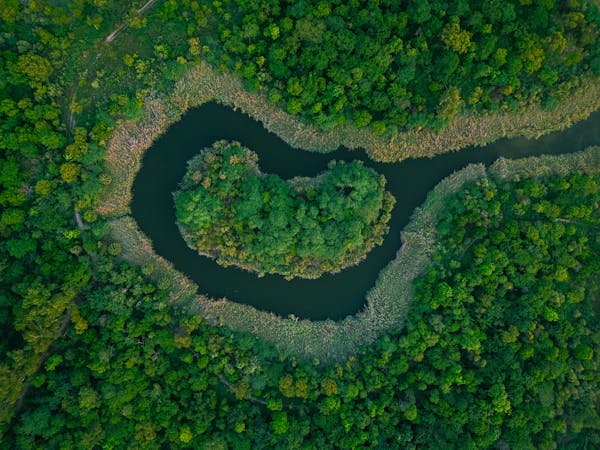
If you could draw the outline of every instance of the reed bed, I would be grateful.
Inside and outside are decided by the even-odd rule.
[[[459,115],[443,130],[438,132],[425,129],[400,132],[384,137],[376,135],[368,128],[358,129],[348,124],[326,131],[308,125],[269,102],[263,94],[246,92],[240,80],[231,74],[220,74],[204,62],[187,72],[177,85],[173,98],[185,109],[213,100],[240,110],[262,123],[266,129],[278,135],[292,147],[311,151],[328,152],[344,146],[350,149],[364,149],[371,159],[382,162],[396,162],[407,158],[432,157],[443,152],[460,149],[472,145],[483,145],[500,138],[522,136],[530,138],[536,138],[548,133],[566,128],[576,121],[584,119],[600,107],[600,81],[590,75],[582,77],[573,93],[561,101],[559,109],[547,110],[536,104],[518,113],[510,112],[498,112],[487,114],[464,113]]]
[[[358,129],[350,125],[341,126],[329,131],[321,130],[314,126],[306,124],[269,102],[263,94],[246,92],[240,79],[233,75],[219,73],[206,62],[202,62],[190,68],[176,84],[173,92],[163,95],[156,93],[146,100],[142,117],[139,121],[122,121],[116,127],[109,142],[105,159],[107,173],[112,179],[96,209],[105,217],[128,213],[131,196],[131,188],[135,175],[140,168],[143,155],[150,145],[189,109],[213,101],[228,105],[261,122],[267,130],[276,134],[294,148],[318,152],[330,152],[342,146],[352,149],[364,149],[371,159],[383,162],[396,162],[407,158],[430,157],[446,151],[457,150],[470,145],[483,145],[500,138],[522,136],[533,138],[568,127],[576,121],[584,119],[600,107],[600,81],[590,76],[584,77],[575,91],[560,104],[560,108],[548,111],[539,106],[533,106],[520,113],[498,113],[482,115],[468,114],[458,115],[443,131],[414,130],[392,134],[386,137],[377,136],[368,129]]]
[[[199,314],[214,326],[225,326],[236,332],[251,334],[277,349],[281,354],[328,364],[345,358],[373,342],[382,334],[401,327],[413,297],[413,281],[429,264],[438,244],[437,223],[447,199],[467,184],[487,176],[508,179],[563,173],[575,170],[596,171],[600,168],[600,148],[596,147],[577,154],[555,157],[529,158],[515,161],[500,159],[487,171],[483,165],[471,165],[442,180],[430,193],[422,207],[418,208],[401,234],[403,245],[392,262],[381,271],[375,285],[368,293],[364,310],[340,321],[317,321],[301,320],[293,316],[285,318],[224,299],[211,299],[197,294],[198,286],[174,269],[172,264],[155,254],[151,243],[138,228],[133,218],[128,215],[132,184],[146,148],[187,110],[213,100],[240,110],[263,123],[266,129],[277,134],[293,147],[322,152],[334,150],[340,145],[355,149],[364,148],[371,158],[380,161],[398,161],[411,157],[425,157],[475,144],[483,144],[502,137],[524,136],[534,137],[569,126],[573,122],[584,118],[600,106],[600,83],[592,78],[586,79],[572,95],[562,103],[560,110],[546,111],[539,107],[532,107],[520,114],[464,115],[457,118],[444,130],[438,133],[424,130],[399,133],[384,138],[373,134],[369,130],[343,126],[330,131],[323,131],[305,124],[270,103],[260,94],[246,92],[240,80],[231,75],[218,73],[204,62],[189,70],[168,96],[155,96],[147,99],[143,116],[139,122],[124,121],[118,124],[109,143],[106,157],[107,169],[112,181],[97,208],[100,213],[108,217],[113,238],[122,243],[124,251],[122,257],[135,264],[143,265],[162,287],[169,289],[172,302],[188,314]]]
[[[553,175],[565,175],[576,172],[587,174],[594,174],[600,172],[600,147],[596,146],[594,147],[589,147],[583,151],[564,155],[531,157],[513,160],[508,160],[504,158],[500,158],[488,169],[488,173],[494,178],[506,181],[517,181],[523,178],[538,178]]]
[[[123,121],[116,126],[107,147],[105,158],[106,173],[110,176],[111,181],[101,197],[96,207],[97,211],[104,216],[112,216],[130,213],[131,189],[135,176],[140,169],[144,153],[172,122],[167,112],[163,101],[155,98],[147,98],[142,118],[138,121]]]

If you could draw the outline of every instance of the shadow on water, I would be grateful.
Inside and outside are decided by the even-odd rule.
[[[373,286],[379,271],[393,259],[400,244],[400,231],[407,223],[414,209],[423,202],[427,194],[441,179],[471,163],[490,164],[499,157],[516,158],[535,155],[567,153],[581,150],[588,146],[600,144],[600,112],[564,131],[551,134],[536,140],[520,138],[500,140],[484,147],[472,147],[432,158],[412,159],[397,163],[374,163],[361,151],[350,151],[343,148],[328,154],[319,154],[293,149],[275,135],[266,131],[260,123],[241,113],[215,103],[209,103],[188,112],[182,120],[170,127],[145,154],[142,168],[137,175],[133,188],[132,213],[142,231],[152,240],[156,252],[197,283],[201,292],[213,298],[224,297],[285,316],[293,314],[298,317],[319,320],[328,318],[336,320],[355,313],[362,309],[367,291]],[[313,176],[324,170],[331,159],[346,160],[360,159],[387,178],[387,187],[397,200],[389,225],[390,230],[382,246],[374,248],[362,263],[334,275],[326,275],[316,280],[284,280],[281,276],[270,275],[260,278],[253,274],[232,267],[224,268],[188,248],[175,225],[175,214],[172,196],[185,172],[188,161],[200,150],[221,139],[234,140],[259,153],[259,164],[263,172],[277,173],[284,178],[299,176]]]

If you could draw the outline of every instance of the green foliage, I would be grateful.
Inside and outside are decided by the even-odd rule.
[[[596,337],[600,329],[600,321],[594,311],[593,280],[599,276],[600,242],[593,238],[600,229],[599,209],[589,208],[583,213],[578,206],[596,204],[600,198],[600,176],[570,175],[541,180],[527,180],[499,186],[486,179],[466,189],[453,199],[440,223],[444,243],[435,257],[436,262],[418,282],[415,304],[407,320],[407,331],[398,341],[399,352],[414,361],[416,401],[427,412],[423,422],[456,420],[459,426],[438,425],[421,444],[427,446],[436,441],[456,442],[460,435],[469,435],[477,447],[487,447],[500,439],[513,448],[536,448],[552,446],[562,440],[578,440],[582,427],[599,425],[600,419],[593,403],[584,398],[597,398],[599,358]],[[598,436],[585,438],[598,442]]]
[[[91,211],[101,187],[113,182],[102,170],[103,151],[116,118],[139,117],[142,101],[151,90],[168,89],[185,68],[186,58],[204,56],[241,74],[253,84],[270,87],[270,99],[319,124],[353,123],[384,133],[395,125],[414,127],[448,121],[462,108],[462,99],[480,109],[514,108],[550,95],[549,107],[589,65],[598,73],[597,12],[584,2],[450,2],[408,1],[405,9],[397,2],[308,2],[157,1],[155,13],[142,19],[126,1],[21,2],[10,0],[1,3],[0,116],[0,435],[2,448],[436,448],[591,448],[600,446],[598,409],[599,333],[596,280],[600,277],[598,229],[598,177],[572,175],[506,185],[478,184],[456,198],[439,229],[445,237],[432,268],[420,282],[407,329],[387,335],[360,355],[332,368],[281,357],[249,337],[206,324],[147,278],[153,268],[133,268],[114,257],[126,250],[104,238],[107,226]],[[114,46],[105,42],[105,37],[122,17],[134,30]],[[265,206],[285,197],[274,180],[275,190],[258,198]],[[73,211],[81,210],[86,223],[79,227]]]
[[[443,91],[439,87],[454,86],[462,98],[471,98],[475,92],[479,101],[469,103],[467,107],[481,111],[518,110],[533,102],[538,104],[544,99],[568,93],[567,85],[591,68],[598,72],[600,14],[584,2],[479,1],[455,0],[444,2],[417,0],[402,3],[390,1],[350,2],[311,0],[295,2],[224,0],[216,10],[212,22],[219,31],[210,42],[209,62],[245,77],[248,65],[253,67],[252,78],[292,114],[300,115],[310,122],[326,128],[333,124],[352,121],[358,128],[372,124],[378,135],[385,131],[379,124],[407,129],[426,126],[438,129],[448,123],[453,115],[444,113]],[[253,71],[258,60],[262,63]]]
[[[600,176],[566,175],[501,184],[487,179],[468,186],[450,200],[439,225],[444,236],[427,273],[421,277],[405,329],[386,335],[360,355],[330,368],[269,354],[250,338],[206,325],[198,316],[189,316],[182,305],[170,304],[166,293],[147,280],[140,268],[132,268],[105,254],[99,255],[95,285],[86,289],[80,313],[91,325],[81,335],[70,329],[66,339],[55,344],[57,357],[49,358],[25,405],[6,438],[8,448],[100,446],[124,448],[353,448],[377,445],[381,448],[491,448],[501,444],[520,449],[599,446],[599,415],[593,400],[598,398],[600,366],[600,320],[595,312],[600,255],[598,208],[586,207],[600,202]]]
[[[452,22],[447,24],[443,29],[441,37],[445,47],[461,54],[468,52],[471,45],[471,33],[465,30],[461,29],[460,24],[456,22]]]
[[[27,391],[29,383],[39,387],[44,381],[43,373],[33,377],[46,363],[51,371],[61,363],[61,355],[50,356],[51,344],[64,333],[71,317],[81,331],[84,321],[77,314],[76,304],[80,294],[89,284],[92,272],[88,255],[81,251],[82,232],[76,228],[73,212],[79,203],[88,207],[97,189],[94,185],[100,154],[97,140],[89,134],[86,122],[71,130],[64,120],[72,94],[72,70],[79,66],[71,60],[81,57],[78,47],[94,36],[82,16],[83,2],[73,2],[66,6],[33,3],[23,7],[19,2],[7,1],[0,6],[0,18],[2,33],[0,40],[0,207],[0,361],[0,439],[14,411],[14,405]],[[47,410],[42,408],[32,416],[31,429],[42,430],[52,421]],[[113,8],[113,3],[101,2],[96,11]]]
[[[286,182],[274,175],[263,175],[258,171],[256,154],[235,144],[230,144],[220,141],[191,161],[180,191],[174,195],[178,223],[187,242],[191,247],[216,258],[223,265],[235,264],[261,273],[279,273],[289,278],[298,276],[315,278],[325,272],[337,271],[360,260],[373,246],[382,243],[395,199],[385,189],[385,179],[358,162],[346,163],[331,162],[328,170],[312,180],[304,179]]]

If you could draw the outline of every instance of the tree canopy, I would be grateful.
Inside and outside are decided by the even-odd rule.
[[[328,170],[313,179],[299,178],[286,182],[276,175],[260,173],[257,164],[257,154],[236,144],[220,141],[189,162],[188,170],[181,184],[181,190],[174,194],[178,224],[189,246],[217,259],[223,265],[233,264],[262,273],[278,273],[290,278],[295,276],[315,278],[326,272],[338,271],[361,260],[372,247],[381,243],[388,230],[387,224],[394,204],[393,196],[385,190],[385,178],[358,162],[330,162]]]
[[[481,111],[518,110],[531,103],[556,104],[556,98],[567,94],[577,77],[590,69],[600,76],[599,13],[585,1],[535,1],[513,0],[497,1],[441,0],[321,1],[224,0],[214,7],[213,21],[218,33],[208,41],[212,51],[211,60],[245,78],[248,88],[265,88],[270,99],[287,110],[325,128],[348,122],[358,127],[371,126],[376,133],[383,134],[388,130],[425,127],[441,128],[462,109]],[[457,93],[456,106],[449,115],[443,103],[450,90]]]
[[[140,268],[130,267],[101,252],[94,285],[86,289],[80,311],[88,326],[83,329],[70,328],[32,382],[32,392],[4,439],[9,448],[65,447],[168,448],[465,448],[574,449],[600,446],[598,403],[600,368],[600,321],[597,314],[600,252],[599,228],[600,177],[572,175],[508,183],[486,180],[468,186],[452,199],[438,227],[443,236],[429,271],[419,279],[405,328],[384,336],[360,354],[331,367],[274,355],[251,338],[210,326],[178,304],[169,302],[167,293],[148,280]]]
[[[188,304],[170,296],[153,266],[134,266],[117,257],[124,248],[110,237],[107,221],[94,210],[100,192],[114,181],[104,170],[105,148],[116,120],[138,118],[148,93],[168,91],[187,65],[202,55],[244,76],[250,89],[265,86],[272,101],[325,127],[348,120],[384,133],[393,125],[412,127],[448,120],[469,104],[474,109],[514,108],[568,91],[585,70],[600,71],[596,11],[585,1],[372,1],[315,2],[163,0],[148,17],[136,15],[137,4],[112,0],[32,1],[4,0],[0,10],[0,447],[15,449],[50,448],[464,448],[575,449],[600,447],[600,325],[598,315],[600,261],[598,176],[566,175],[507,183],[489,180],[467,187],[452,200],[438,230],[444,235],[429,271],[420,279],[404,328],[384,336],[360,354],[331,367],[282,355],[250,336],[205,323]],[[110,45],[105,38],[123,19],[133,30],[117,45]]]

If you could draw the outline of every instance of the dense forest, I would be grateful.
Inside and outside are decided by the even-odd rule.
[[[276,175],[261,173],[258,167],[258,155],[238,144],[220,141],[191,160],[180,190],[174,194],[178,224],[186,241],[191,248],[216,258],[219,264],[240,266],[260,273],[279,273],[288,278],[295,277],[316,278],[324,273],[338,271],[361,260],[373,246],[380,245],[389,228],[388,223],[394,203],[394,197],[385,190],[385,178],[356,160],[350,163],[332,161],[327,171],[312,179],[301,178],[286,182]]]
[[[266,88],[271,101],[282,105],[290,114],[299,114],[327,129],[348,121],[359,127],[369,126],[380,135],[399,128],[442,127],[464,108],[479,111],[518,109],[531,102],[542,102],[550,108],[577,83],[575,78],[588,68],[600,76],[599,13],[585,1],[486,0],[482,1],[454,0],[301,1],[243,0],[226,0],[215,6],[216,15],[208,16],[218,30],[217,41],[211,46],[216,62],[237,72],[251,89]]]
[[[600,270],[599,213],[600,177],[574,175],[498,184],[489,179],[470,185],[453,198],[438,228],[444,237],[432,267],[417,282],[417,293],[404,330],[385,336],[372,348],[333,367],[320,367],[262,352],[257,360],[253,340],[205,325],[199,317],[191,317],[169,304],[167,296],[139,271],[116,261],[107,254],[98,256],[95,285],[87,289],[79,311],[86,325],[71,326],[32,381],[32,391],[5,438],[8,448],[90,448],[96,445],[120,448],[350,448],[365,446],[380,448],[484,448],[496,446],[522,449],[579,448],[600,446],[598,403],[600,322],[596,313]]]
[[[455,198],[439,228],[444,236],[434,264],[420,280],[406,328],[387,335],[361,353],[331,367],[283,357],[253,337],[210,325],[171,298],[146,267],[133,266],[119,258],[123,246],[111,238],[106,221],[95,209],[99,194],[113,182],[103,167],[104,152],[114,126],[122,119],[139,119],[145,99],[157,92],[167,92],[182,73],[203,58],[242,75],[250,90],[264,86],[272,102],[325,128],[346,120],[384,134],[398,127],[441,126],[462,108],[483,111],[541,102],[549,109],[589,71],[599,73],[598,12],[588,1],[450,2],[295,2],[159,1],[141,14],[142,4],[109,0],[35,1],[2,0],[0,8],[0,448],[354,448],[591,448],[600,446],[598,281],[600,256],[598,177],[574,175],[504,184],[489,180],[469,187]]]

